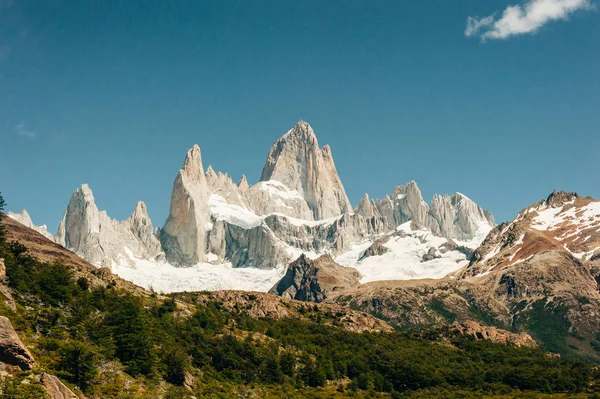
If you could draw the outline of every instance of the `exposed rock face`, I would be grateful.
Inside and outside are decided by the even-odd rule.
[[[382,217],[374,201],[369,199],[368,193],[363,198],[359,203],[354,212],[368,218],[373,217]]]
[[[43,372],[40,378],[40,382],[46,391],[50,399],[78,399],[78,397],[67,387],[55,376]]]
[[[149,255],[156,254],[155,257],[163,255],[160,243],[154,232],[153,226],[147,211],[145,203],[141,200],[137,204],[133,214],[126,222],[129,226],[131,232],[139,241]]]
[[[35,362],[33,357],[31,354],[21,341],[8,318],[0,316],[0,362],[20,367],[23,370],[30,370]]]
[[[429,216],[428,227],[435,233],[448,238],[466,241],[474,239],[483,228],[483,237],[495,224],[494,218],[489,212],[484,210],[467,197],[457,192],[455,195],[450,196],[446,195],[444,196],[434,195],[429,211]]]
[[[0,258],[0,281],[1,281],[5,280],[6,276],[6,267],[3,258]]]
[[[74,252],[95,265],[110,267],[113,262],[119,262],[132,256],[145,259],[153,259],[161,256],[160,244],[154,234],[151,222],[143,202],[138,203],[132,217],[122,222],[109,218],[105,211],[98,211],[92,192],[88,185],[84,184],[74,192],[59,227],[58,233],[56,237],[58,243]]]
[[[240,179],[237,184],[238,188],[240,192],[241,193],[245,192],[249,187],[249,183],[248,182],[245,173]]]
[[[417,228],[427,228],[435,234],[446,238],[463,242],[474,248],[478,246],[488,232],[496,225],[492,214],[482,209],[470,199],[460,193],[450,196],[442,196],[435,194],[430,207],[424,200],[416,182],[412,181],[405,185],[395,187],[391,195],[386,195],[383,199],[370,201],[367,195],[354,211],[364,216],[374,216],[378,214],[384,217],[390,228],[394,228],[408,221],[412,221]]]
[[[205,175],[208,186],[211,192],[220,196],[225,199],[227,203],[243,207],[246,207],[239,188],[228,175],[221,172],[215,173],[210,165]]]
[[[290,262],[292,257],[302,251],[308,251],[318,253],[328,252],[334,254],[339,254],[349,249],[353,243],[384,232],[386,228],[381,219],[374,218],[368,219],[356,214],[346,214],[334,219],[310,222],[302,221],[282,215],[272,214],[263,219],[254,227],[243,227],[225,221],[213,219],[212,228],[208,235],[209,247],[209,252],[215,254],[221,259],[228,259],[236,267],[273,268]]]
[[[201,159],[200,149],[196,144],[187,154],[185,161],[177,176],[173,185],[170,208],[170,213],[161,232],[161,241],[168,261],[174,264],[184,266],[206,261],[207,233],[210,228],[210,213],[208,203],[211,194],[205,177]]]
[[[324,255],[315,260],[311,260],[302,254],[299,258],[290,264],[285,274],[282,278],[269,292],[269,293],[292,299],[313,302],[321,302],[328,296],[329,292],[346,288],[355,287],[359,285],[360,274],[355,270],[337,265],[329,255]]]
[[[463,335],[472,337],[478,340],[487,340],[495,343],[508,344],[512,344],[519,347],[537,347],[537,344],[529,334],[523,332],[518,334],[514,333],[494,327],[485,326],[475,321],[467,321],[460,323],[456,323],[453,327]]]
[[[370,246],[360,255],[358,260],[360,261],[368,257],[376,256],[380,256],[390,251],[389,248],[388,248],[383,245],[386,240],[377,240]]]
[[[261,181],[277,180],[292,190],[296,190],[306,201],[313,214],[315,220],[330,218],[351,211],[351,207],[341,182],[338,176],[329,146],[320,149],[313,130],[305,121],[299,121],[294,128],[274,143],[268,155],[267,160],[262,172]]]
[[[48,232],[46,225],[38,226],[33,224],[32,220],[27,210],[23,209],[21,213],[8,212],[7,216],[19,222],[27,227],[32,229],[43,235],[47,238],[54,241],[54,236]]]
[[[306,201],[296,190],[292,190],[288,188],[281,182],[273,180],[261,181],[245,190],[244,195],[249,207],[258,215],[268,215],[272,213],[280,213],[292,217],[305,220],[313,220],[313,214]]]

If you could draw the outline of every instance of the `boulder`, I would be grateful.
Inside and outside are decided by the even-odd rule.
[[[78,399],[78,397],[55,376],[45,373],[43,373],[40,378],[40,382],[45,389],[50,399]]]
[[[28,370],[32,369],[35,360],[29,351],[22,342],[17,334],[8,318],[0,316],[0,362],[20,367],[23,370]]]

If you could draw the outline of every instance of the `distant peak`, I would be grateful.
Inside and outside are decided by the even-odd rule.
[[[243,174],[237,184],[238,188],[242,189],[243,190],[247,189],[249,186],[247,179],[245,174]]]
[[[81,193],[85,199],[89,202],[94,202],[94,198],[93,193],[91,189],[88,184],[83,184],[78,188],[77,188],[74,194],[78,194]]]
[[[216,175],[216,173],[212,167],[212,165],[209,165],[207,169],[205,174],[207,177],[210,176]]]
[[[144,202],[140,200],[140,201],[137,202],[136,207],[134,213],[137,214],[142,213],[140,214],[147,215],[147,208]]]
[[[547,197],[546,202],[549,206],[558,206],[562,205],[579,197],[579,195],[575,192],[570,192],[553,190],[553,192]]]
[[[309,142],[317,143],[317,139],[313,129],[306,121],[299,120],[296,125],[283,136],[278,140],[285,140],[291,138],[299,138]]]
[[[184,163],[182,167],[182,170],[187,177],[195,180],[199,180],[204,176],[200,148],[196,143],[192,148],[188,150]]]

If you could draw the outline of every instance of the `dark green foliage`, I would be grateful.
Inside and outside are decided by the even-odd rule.
[[[60,371],[59,376],[77,385],[84,390],[88,389],[97,373],[96,364],[96,355],[94,350],[88,346],[78,341],[73,341],[62,345],[58,351],[60,358],[56,366]]]

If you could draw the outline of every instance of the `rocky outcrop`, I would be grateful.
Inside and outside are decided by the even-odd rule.
[[[204,174],[199,146],[195,145],[188,152],[184,163],[177,176],[173,185],[170,207],[170,212],[164,226],[161,230],[161,241],[168,261],[177,265],[186,266],[206,261],[207,233],[210,229],[210,213],[208,204],[211,193]]]
[[[433,247],[431,247],[426,254],[424,254],[422,258],[422,262],[427,262],[436,259],[441,258],[441,256],[437,255],[437,249]]]
[[[285,274],[282,278],[269,292],[269,293],[296,300],[312,302],[321,302],[326,299],[330,292],[358,286],[359,284],[360,275],[356,270],[349,268],[345,268],[335,263],[333,259],[328,255],[324,255],[315,260],[311,260],[303,254],[300,257],[290,264]]]
[[[53,241],[55,240],[54,236],[48,232],[46,225],[38,226],[33,224],[32,220],[27,210],[23,209],[21,213],[8,212],[6,215],[29,228],[33,229],[47,238]]]
[[[465,336],[473,337],[476,340],[485,340],[496,343],[505,344],[505,345],[510,344],[520,347],[528,347],[533,348],[538,346],[534,339],[529,334],[522,332],[518,334],[494,327],[486,326],[474,321],[465,321],[463,322],[454,324],[453,328],[461,334]]]
[[[60,224],[56,238],[58,243],[64,247],[69,249],[88,261],[98,266],[105,266],[109,267],[114,263],[126,261],[131,261],[131,257],[150,259],[160,258],[162,254],[159,241],[154,234],[152,224],[146,210],[145,204],[140,201],[131,217],[123,222],[111,219],[105,211],[99,211],[95,203],[93,194],[88,185],[84,184],[74,192]]]
[[[313,214],[315,220],[325,219],[338,216],[352,210],[335,166],[329,146],[320,147],[313,130],[307,122],[300,121],[290,131],[275,142],[269,152],[261,177],[261,181],[277,180],[291,190],[295,190],[304,198]]]
[[[375,242],[359,255],[358,262],[366,258],[374,256],[380,256],[391,251],[383,245],[387,240],[376,240]]]
[[[40,378],[40,382],[46,391],[49,399],[78,399],[78,397],[55,376],[43,372]]]
[[[31,370],[35,361],[33,357],[29,351],[21,341],[8,318],[0,316],[0,362],[11,365],[17,366],[24,370]]]
[[[247,317],[277,320],[287,319],[291,318],[296,319],[310,320],[313,316],[319,314],[325,316],[320,324],[332,324],[350,331],[361,332],[389,332],[394,331],[388,323],[371,315],[339,305],[326,303],[307,303],[260,292],[229,291],[225,290],[206,293],[199,293],[193,299],[195,304],[202,306],[208,306],[215,305],[222,309],[235,314],[242,314]]]

